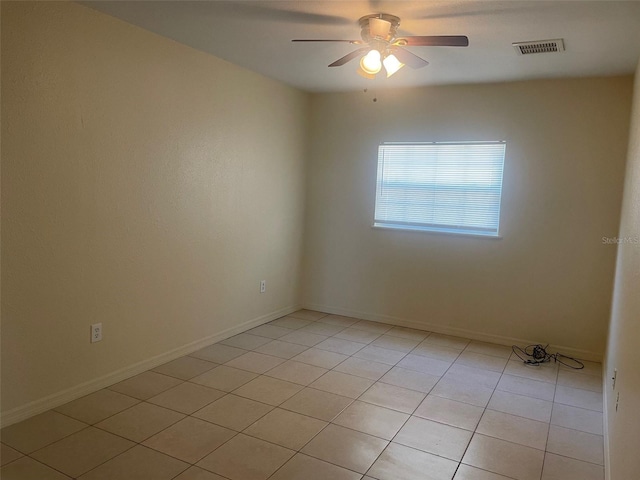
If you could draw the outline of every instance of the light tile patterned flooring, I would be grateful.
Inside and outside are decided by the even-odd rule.
[[[372,480],[603,480],[602,374],[600,364],[587,362],[584,370],[577,371],[553,364],[529,368],[513,356],[509,347],[306,310],[301,310],[2,430],[2,480],[58,480],[74,478],[85,480],[267,480]]]

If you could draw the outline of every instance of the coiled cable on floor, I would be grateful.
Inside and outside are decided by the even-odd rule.
[[[511,346],[513,353],[521,359],[527,366],[538,366],[544,363],[550,362],[552,360],[565,366],[574,369],[584,369],[584,364],[579,360],[559,353],[551,354],[547,352],[548,344],[544,347],[540,344],[526,346],[524,349],[516,345]]]

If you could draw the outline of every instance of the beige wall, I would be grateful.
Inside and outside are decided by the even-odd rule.
[[[636,72],[631,129],[625,181],[622,214],[619,238],[631,243],[621,243],[618,248],[615,283],[607,352],[605,375],[605,395],[608,453],[607,471],[609,480],[625,480],[637,478],[640,467],[640,459],[637,454],[640,443],[640,231],[640,63]],[[613,391],[612,379],[617,368],[616,387]],[[616,413],[616,400],[619,393],[618,409]]]
[[[597,358],[603,352],[609,313],[616,247],[602,244],[602,237],[617,235],[627,141],[632,77],[607,78],[555,80],[467,86],[453,86],[377,92],[378,102],[372,102],[373,93],[315,94],[312,100],[312,135],[308,185],[304,304],[312,308],[382,320],[389,320],[507,343],[516,338],[564,346],[566,352]],[[372,229],[378,143],[388,141],[502,140],[507,141],[504,177],[500,240]]]
[[[616,249],[602,244],[602,236],[617,236],[632,84],[629,78],[542,81],[378,92],[378,103],[363,93],[314,95],[311,107],[311,142],[307,144],[308,96],[215,58],[75,4],[2,2],[2,412],[11,412],[55,395],[237,327],[253,319],[265,319],[296,306],[304,282],[304,302],[311,307],[499,340],[520,339],[554,343],[597,356],[603,349]],[[501,241],[372,230],[377,144],[384,140],[507,139]],[[620,293],[634,283],[618,281],[614,319],[631,318],[631,298]],[[613,322],[610,358],[629,357],[633,353],[614,339],[630,334]],[[105,340],[92,346],[88,341],[90,323],[103,322]],[[301,282],[302,242],[306,227],[305,278]],[[638,218],[638,212],[627,201],[626,218]],[[257,293],[260,279],[267,279],[267,294]],[[307,145],[314,155],[305,168]],[[617,277],[634,273],[619,267]],[[305,222],[305,173],[308,209]]]
[[[227,330],[245,322],[289,310],[298,303],[303,234],[307,95],[225,62],[74,3],[37,2],[2,3],[2,411],[8,411]],[[89,344],[89,324],[103,321],[104,341]],[[267,293],[259,294],[259,280],[267,279]]]

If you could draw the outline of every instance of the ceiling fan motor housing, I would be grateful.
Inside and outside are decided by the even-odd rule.
[[[372,14],[364,16],[359,19],[359,24],[361,28],[361,37],[364,42],[369,44],[377,42],[382,42],[386,44],[390,43],[395,39],[400,22],[400,18],[390,14],[381,13],[379,14]]]

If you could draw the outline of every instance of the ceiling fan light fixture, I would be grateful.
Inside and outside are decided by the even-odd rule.
[[[390,54],[383,59],[383,64],[387,73],[387,79],[401,69],[405,65],[397,59],[395,55]]]
[[[381,70],[382,66],[381,59],[381,55],[379,51],[375,49],[371,49],[367,54],[363,56],[360,62],[360,66],[362,70],[368,74],[373,75],[377,74]]]

